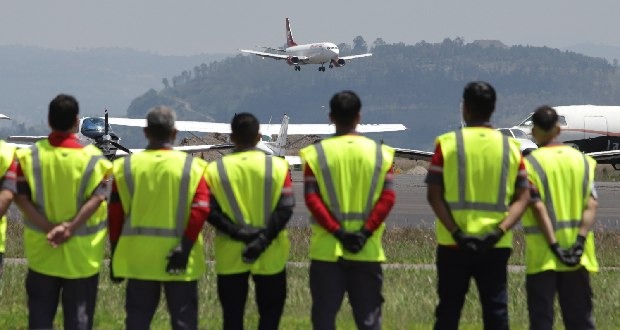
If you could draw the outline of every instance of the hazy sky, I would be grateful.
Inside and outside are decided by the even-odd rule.
[[[620,11],[620,0],[589,1],[563,0],[526,0],[514,1],[492,0],[399,0],[365,1],[324,0],[304,1],[162,0],[42,0],[36,1],[0,0],[0,45],[18,44],[70,50],[99,47],[123,47],[163,54],[185,55],[220,52],[231,53],[240,48],[251,48],[255,45],[279,46],[284,43],[284,17],[291,17],[294,37],[298,43],[325,41],[350,43],[355,36],[362,35],[370,46],[377,37],[382,37],[388,43],[401,41],[411,45],[422,40],[437,42],[446,37],[464,37],[467,42],[477,39],[498,39],[508,44],[546,45],[553,47],[563,47],[585,42],[620,46],[620,34],[617,30],[617,16]]]

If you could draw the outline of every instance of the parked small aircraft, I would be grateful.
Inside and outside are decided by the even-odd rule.
[[[250,50],[240,49],[241,52],[248,53],[278,60],[286,60],[287,63],[294,66],[295,71],[301,71],[300,65],[311,64],[320,64],[319,71],[325,71],[325,64],[329,64],[329,68],[344,66],[348,60],[359,58],[372,56],[371,53],[339,57],[339,49],[336,44],[329,42],[324,42],[298,45],[294,40],[291,31],[289,18],[286,18],[285,23],[286,27],[287,47],[283,49],[279,48],[263,47],[268,50],[273,52],[265,52]]]

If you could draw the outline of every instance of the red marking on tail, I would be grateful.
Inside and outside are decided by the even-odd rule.
[[[286,18],[286,29],[287,45],[288,47],[297,46],[297,44],[294,40],[291,31],[289,18]]]

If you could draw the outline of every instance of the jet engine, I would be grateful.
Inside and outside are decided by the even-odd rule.
[[[287,59],[288,64],[293,65],[298,65],[299,63],[299,58],[296,56],[292,56]]]
[[[345,65],[346,63],[347,62],[343,59],[339,59],[337,60],[332,60],[332,65],[337,67],[341,67]]]

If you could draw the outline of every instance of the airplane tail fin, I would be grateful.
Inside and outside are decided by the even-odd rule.
[[[297,46],[297,44],[294,40],[292,34],[290,26],[290,22],[289,18],[286,18],[286,29],[287,45],[288,47]]]
[[[289,120],[289,116],[285,114],[284,114],[278,136],[275,142],[275,146],[279,148],[284,148],[287,142],[287,133]]]

